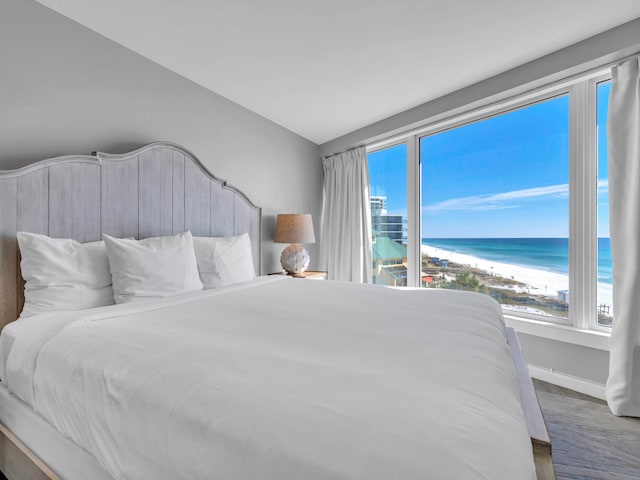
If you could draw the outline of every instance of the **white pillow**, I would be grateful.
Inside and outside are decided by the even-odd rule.
[[[27,232],[18,232],[17,237],[22,257],[21,264],[22,275],[26,282],[25,289],[25,304],[20,316],[22,318],[41,313],[64,310],[78,310],[114,304],[108,258],[104,242],[98,241],[84,244],[71,239],[59,239]]]
[[[251,242],[247,233],[233,237],[194,237],[194,245],[199,272],[205,289],[214,288],[249,281],[255,278],[255,272],[252,255]]]
[[[203,286],[199,277],[191,233],[188,231],[174,236],[156,237],[140,240],[119,239],[103,234],[110,265],[115,302],[120,303],[171,296],[201,290]]]

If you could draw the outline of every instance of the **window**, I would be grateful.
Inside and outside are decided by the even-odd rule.
[[[397,286],[407,286],[407,232],[406,228],[407,208],[407,198],[406,194],[407,180],[407,144],[402,144],[369,153],[368,158],[370,177],[372,236],[373,283]]]
[[[470,290],[486,293],[496,299],[509,317],[541,320],[587,328],[606,330],[613,322],[611,291],[611,258],[609,250],[606,117],[610,83],[608,73],[600,73],[554,88],[527,94],[519,98],[436,122],[402,137],[389,146],[383,143],[369,151],[375,283]],[[386,248],[394,243],[398,251]]]
[[[420,139],[420,155],[422,166],[422,270],[423,285],[476,291],[488,294],[502,304],[505,310],[568,319],[569,262],[568,249],[569,215],[569,96],[563,95],[552,99],[521,107],[492,117],[426,136]]]

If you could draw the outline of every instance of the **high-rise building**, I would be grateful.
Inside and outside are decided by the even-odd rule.
[[[406,244],[406,227],[405,221],[402,215],[388,215],[386,207],[387,196],[370,196],[372,228],[376,235],[390,238],[400,244]]]

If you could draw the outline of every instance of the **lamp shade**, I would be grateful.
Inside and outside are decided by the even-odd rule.
[[[314,243],[315,239],[311,214],[278,214],[277,219],[274,240],[275,243]]]

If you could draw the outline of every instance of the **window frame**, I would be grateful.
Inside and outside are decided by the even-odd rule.
[[[611,328],[598,324],[597,305],[597,128],[596,120],[597,84],[611,79],[611,69],[607,68],[580,77],[569,79],[556,85],[527,92],[505,100],[436,120],[418,129],[367,146],[367,153],[402,144],[407,144],[407,287],[420,287],[421,243],[421,208],[422,204],[420,142],[421,138],[502,114],[566,94],[569,99],[569,289],[572,293],[569,302],[569,317],[565,323],[561,319],[551,322],[540,316],[503,311],[507,323],[526,333],[608,351],[608,339]]]
[[[595,310],[595,317],[592,324],[587,327],[593,330],[610,333],[613,327],[598,324],[597,280],[598,272],[598,208],[597,204],[598,200],[598,190],[597,186],[598,178],[598,148],[597,115],[597,90],[600,83],[612,81],[611,69],[608,69],[607,73],[589,77],[589,84],[590,100],[592,104],[589,111],[590,118],[589,119],[591,131],[593,137],[590,142],[591,154],[593,163],[595,187],[593,203],[595,222],[594,228],[595,240],[595,249],[593,257],[595,262],[594,271],[596,276],[592,302]]]

